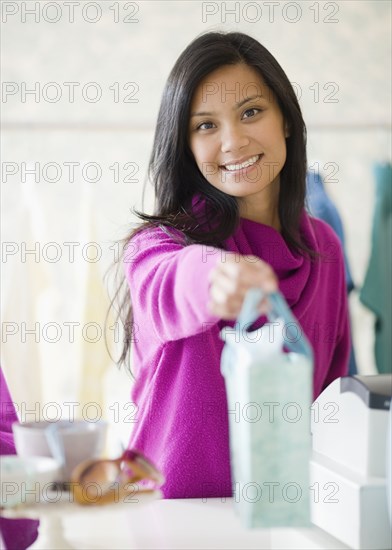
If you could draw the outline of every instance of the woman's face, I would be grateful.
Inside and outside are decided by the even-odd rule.
[[[288,135],[282,114],[274,95],[253,68],[244,64],[224,66],[212,72],[199,85],[191,101],[189,128],[189,144],[198,167],[210,184],[229,195],[243,198],[245,202],[258,198],[262,199],[279,188],[279,176],[286,159],[286,144],[285,139]]]

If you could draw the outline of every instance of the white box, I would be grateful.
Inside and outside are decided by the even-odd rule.
[[[313,450],[326,456],[365,477],[386,477],[386,466],[385,462],[388,419],[388,409],[370,408],[360,396],[352,391],[342,391],[342,386],[349,377],[335,379],[317,399],[312,406],[312,430]],[[357,381],[357,387],[361,387],[361,383]],[[386,376],[386,383],[390,379]],[[389,402],[390,397],[384,399]],[[364,393],[367,391],[363,385]]]
[[[392,546],[392,538],[387,509],[386,479],[379,477],[364,477],[321,454],[313,452],[310,463],[311,497],[311,519],[313,523],[356,550],[390,550]]]

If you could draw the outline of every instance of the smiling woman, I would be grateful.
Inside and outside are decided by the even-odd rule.
[[[224,193],[238,198],[241,217],[264,223],[273,227],[280,231],[280,226],[278,210],[279,202],[280,173],[286,160],[286,141],[288,130],[278,103],[271,89],[267,87],[257,71],[244,63],[233,65],[227,65],[212,72],[200,83],[194,95],[191,106],[189,144],[199,169],[209,183]],[[249,88],[257,92],[248,97]]]
[[[271,53],[252,37],[241,33],[210,32],[197,37],[180,55],[170,74],[163,93],[148,172],[155,188],[156,202],[154,215],[138,214],[143,223],[124,241],[129,245],[124,254],[126,293],[119,311],[128,332],[119,364],[129,358],[131,340],[135,379],[131,398],[138,406],[138,416],[129,444],[154,462],[167,479],[161,490],[166,498],[232,496],[226,392],[220,366],[223,343],[219,335],[225,325],[233,326],[249,289],[257,286],[267,294],[280,289],[312,345],[314,353],[313,396],[317,397],[330,382],[347,373],[350,339],[343,256],[338,238],[326,224],[309,216],[305,211],[306,167],[306,129],[295,93],[285,73]],[[268,309],[268,297],[259,304],[260,315]],[[260,316],[254,328],[261,326],[264,318]]]

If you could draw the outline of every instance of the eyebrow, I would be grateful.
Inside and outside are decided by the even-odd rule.
[[[234,107],[234,109],[242,107],[245,103],[252,101],[256,99],[262,98],[264,96],[261,94],[253,96],[252,96],[241,101],[237,103]],[[203,116],[210,116],[214,114],[210,112],[202,111],[204,112],[197,112],[191,113],[190,117]]]

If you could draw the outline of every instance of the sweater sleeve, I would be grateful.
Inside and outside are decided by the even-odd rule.
[[[39,521],[27,519],[12,519],[0,517],[0,543],[3,542],[4,546],[7,550],[24,550],[31,546],[38,536],[38,531]],[[12,423],[18,420],[2,369],[0,368],[0,440],[0,455],[15,455],[15,450],[12,428]],[[0,547],[3,548],[3,543]]]
[[[0,395],[1,399],[0,430],[0,455],[15,454],[15,448],[12,429],[12,423],[18,421],[13,402],[12,401],[2,369],[0,368]]]
[[[185,246],[176,240],[175,235],[171,236],[159,228],[145,229],[134,236],[129,243],[124,259],[125,271],[130,290],[135,322],[147,323],[154,331],[158,339],[163,342],[181,339],[201,332],[219,321],[218,317],[210,313],[207,308],[209,297],[209,287],[208,274],[220,259],[221,250],[210,246],[197,244]]]

